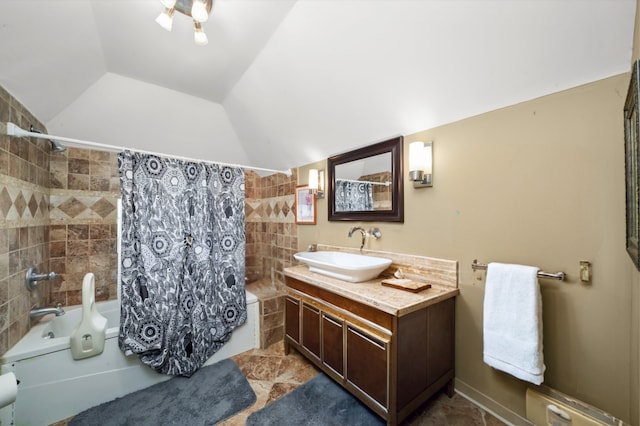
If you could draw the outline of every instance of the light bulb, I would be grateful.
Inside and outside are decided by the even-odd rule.
[[[203,46],[208,44],[208,39],[206,35],[202,29],[202,27],[200,23],[196,21],[194,21],[194,27],[195,25],[194,34],[194,41],[196,45],[200,45]]]
[[[168,31],[172,31],[172,23],[174,11],[173,7],[172,9],[165,8],[165,9],[156,19],[156,21],[160,26]]]
[[[160,0],[163,6],[167,8],[168,9],[170,9],[174,7],[176,3],[176,0]]]
[[[433,144],[429,143],[424,145],[424,149],[423,147],[425,158],[425,166],[424,173],[429,175],[432,174],[433,160],[432,145]]]
[[[309,180],[308,185],[309,189],[316,190],[318,189],[318,181],[319,183],[318,176],[318,170],[316,169],[310,169],[309,172]]]
[[[425,147],[423,142],[414,142],[409,145],[409,171],[422,171],[424,172],[427,166],[426,162],[425,151]]]
[[[205,2],[202,0],[194,0],[192,5],[191,14],[193,19],[198,22],[202,23],[208,21],[208,14]]]

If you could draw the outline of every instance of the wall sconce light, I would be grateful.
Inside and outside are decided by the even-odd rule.
[[[433,153],[433,142],[414,142],[409,145],[409,178],[413,183],[415,188],[428,187],[433,186],[432,181]]]
[[[324,180],[324,170],[310,169],[309,172],[308,186],[311,192],[315,194],[317,199],[324,198],[324,191],[325,187]]]

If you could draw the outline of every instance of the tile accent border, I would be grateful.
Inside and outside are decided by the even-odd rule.
[[[50,211],[49,216],[51,224],[63,224],[68,223],[81,224],[104,223],[117,223],[117,206],[118,194],[106,192],[81,191],[52,189],[50,197]]]
[[[48,224],[49,208],[49,195],[45,188],[5,175],[0,175],[0,226],[5,227],[40,226]]]
[[[295,216],[294,205],[295,195],[288,195],[263,199],[246,199],[245,204],[245,213],[247,222],[259,222],[282,223],[295,223]]]

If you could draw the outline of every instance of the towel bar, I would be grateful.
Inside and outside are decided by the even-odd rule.
[[[540,271],[537,274],[539,278],[552,279],[563,281],[565,280],[566,274],[563,272],[551,273]],[[473,270],[486,270],[488,265],[478,263],[476,258],[471,265]]]

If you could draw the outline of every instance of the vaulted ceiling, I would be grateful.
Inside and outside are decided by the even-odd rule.
[[[187,17],[176,13],[172,33],[153,22],[162,9],[159,0],[0,0],[0,84],[46,125],[50,134],[172,154],[279,169],[294,167],[401,134],[412,133],[629,71],[630,67],[636,0],[216,0],[209,20],[203,26],[210,42],[205,47],[193,44],[193,25]]]

